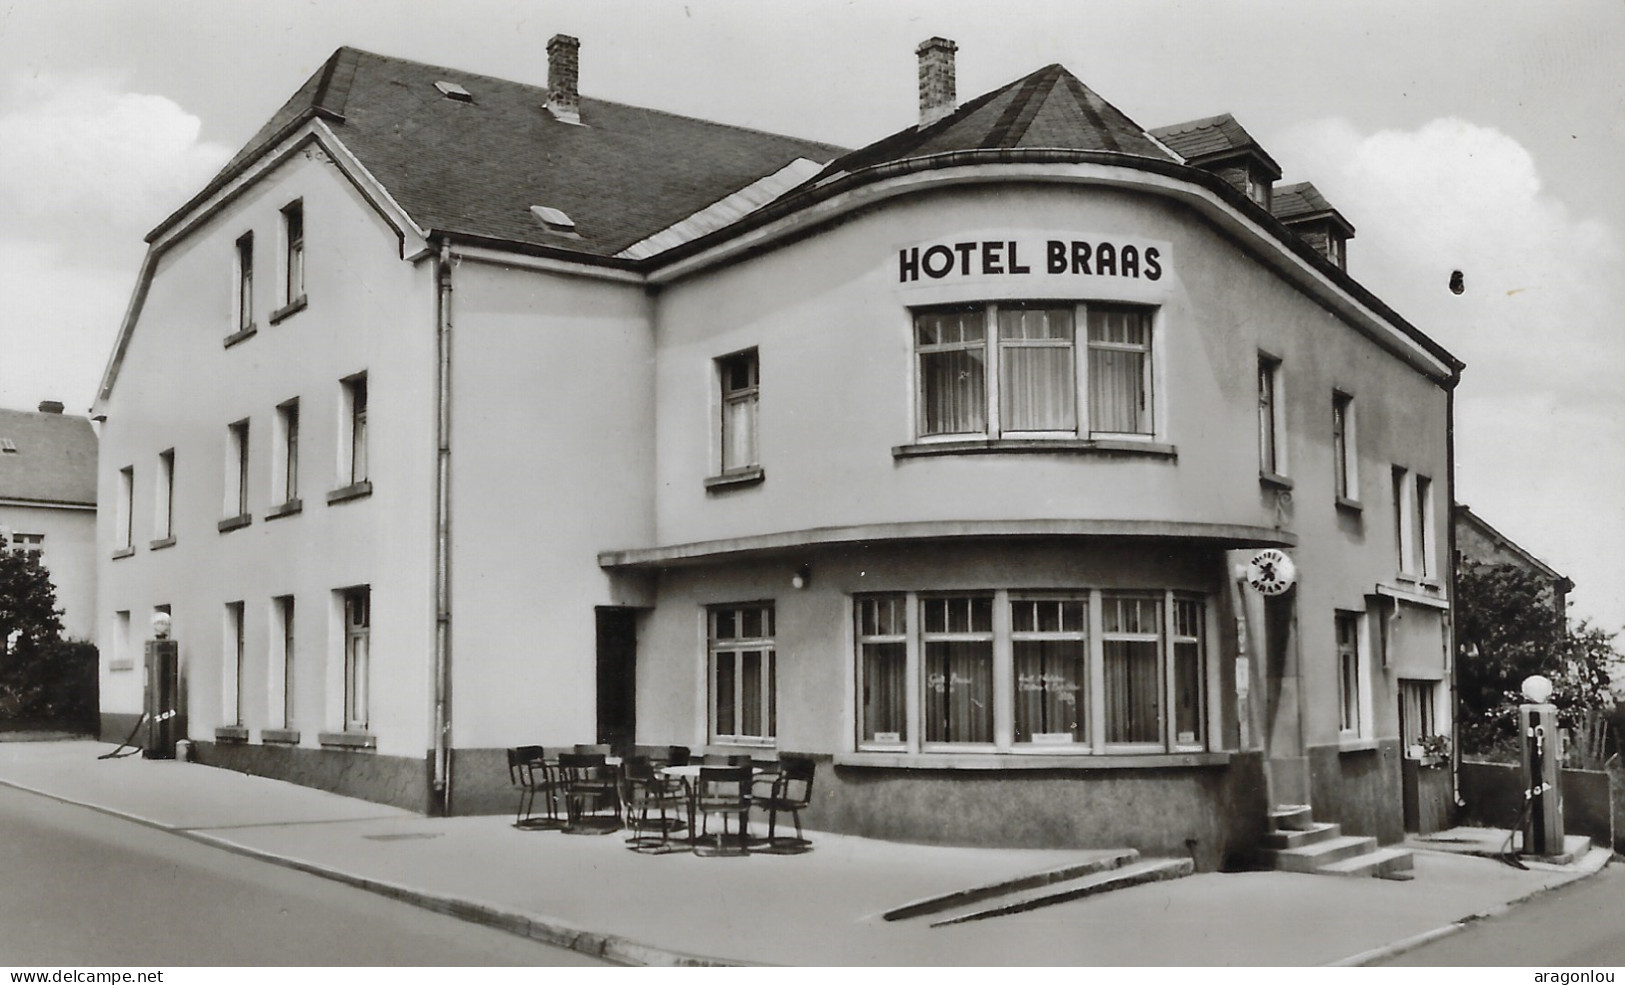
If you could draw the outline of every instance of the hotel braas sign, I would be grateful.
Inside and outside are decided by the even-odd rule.
[[[1168,273],[1168,245],[1129,237],[1074,234],[986,233],[905,246],[897,251],[895,270],[899,286],[970,279],[1000,279],[1038,281],[1105,279],[1158,282]]]

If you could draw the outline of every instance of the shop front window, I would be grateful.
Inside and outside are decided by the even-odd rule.
[[[774,607],[769,602],[748,605],[713,608],[709,613],[710,639],[712,741],[761,743],[770,742],[776,734],[776,665],[774,641]]]
[[[925,599],[923,605],[925,676],[926,742],[987,744],[993,741],[993,667],[992,596],[963,596]]]

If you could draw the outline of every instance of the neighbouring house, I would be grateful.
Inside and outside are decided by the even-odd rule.
[[[920,45],[920,123],[854,151],[594,99],[579,93],[575,38],[550,42],[547,88],[340,48],[206,188],[156,229],[95,407],[102,424],[101,620],[132,642],[158,608],[173,615],[184,728],[201,760],[439,813],[509,810],[504,750],[517,744],[640,743],[805,754],[818,762],[810,826],[888,838],[1005,845],[1126,845],[1219,863],[1257,848],[1275,804],[1304,804],[1348,831],[1393,841],[1402,835],[1400,761],[1414,738],[1451,729],[1449,528],[1435,518],[1451,501],[1450,418],[1461,363],[1348,276],[1343,249],[1354,228],[1306,184],[1272,196],[1281,169],[1230,116],[1147,131],[1057,64],[959,104],[952,41]],[[110,660],[101,675],[105,730],[119,735],[142,709],[142,675]]]
[[[90,641],[96,637],[97,437],[88,418],[65,414],[62,402],[43,400],[35,412],[0,409],[0,533],[5,539],[0,548],[35,556],[48,571],[62,615],[64,637]]]
[[[1466,505],[1457,503],[1452,509],[1457,565],[1486,566],[1509,564],[1532,575],[1545,585],[1544,596],[1560,623],[1567,619],[1567,596],[1574,586],[1573,581],[1555,570],[1491,525]]]

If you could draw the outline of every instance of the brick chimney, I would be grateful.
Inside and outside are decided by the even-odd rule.
[[[548,62],[548,96],[547,109],[559,121],[575,124],[580,124],[578,83],[579,69],[579,39],[563,34],[552,36],[547,46]]]
[[[934,37],[921,43],[917,48],[918,64],[920,121],[918,126],[922,129],[953,113],[957,106],[955,66],[956,44],[947,38]]]
[[[45,414],[62,414],[64,411],[64,405],[61,401],[45,400],[38,403],[38,412]]]

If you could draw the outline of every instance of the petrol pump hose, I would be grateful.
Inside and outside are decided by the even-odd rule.
[[[132,742],[141,726],[146,721],[147,715],[144,710],[139,717],[124,741],[112,751],[96,757],[100,760],[125,757],[136,754],[142,748],[138,745],[133,745]]]

